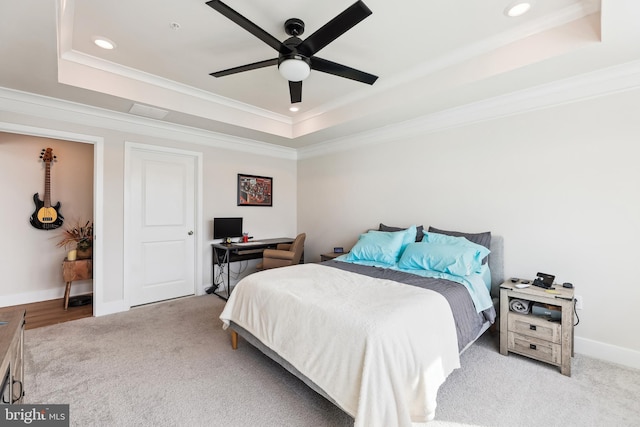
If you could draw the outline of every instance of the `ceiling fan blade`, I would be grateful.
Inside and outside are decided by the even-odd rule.
[[[232,68],[216,72],[210,73],[211,76],[217,77],[221,77],[233,74],[251,70],[262,68],[269,66],[278,64],[278,58],[273,58],[275,59],[270,59]]]
[[[316,57],[312,57],[310,60],[312,69],[323,72],[350,79],[371,85],[373,85],[378,78],[379,77],[341,64],[339,64],[331,61]]]
[[[206,2],[206,4],[249,32],[256,37],[279,52],[284,53],[289,53],[293,51],[290,48],[286,46],[274,37],[227,5],[218,0],[213,0]]]
[[[289,85],[291,102],[292,104],[301,102],[302,94],[302,81],[297,82],[293,82],[289,81]]]
[[[358,1],[331,20],[304,40],[297,48],[298,52],[308,57],[312,56],[334,40],[343,34],[368,16],[373,13],[362,1]]]

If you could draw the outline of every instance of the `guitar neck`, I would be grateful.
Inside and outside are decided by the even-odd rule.
[[[50,190],[50,162],[45,162],[45,186],[44,203],[44,207],[48,207],[47,208],[51,207]]]

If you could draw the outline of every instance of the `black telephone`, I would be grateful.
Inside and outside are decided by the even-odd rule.
[[[553,284],[555,277],[554,275],[551,275],[543,273],[538,272],[537,275],[536,279],[533,281],[533,285],[536,286],[547,289],[551,288]]]

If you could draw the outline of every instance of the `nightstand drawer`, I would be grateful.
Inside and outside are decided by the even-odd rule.
[[[518,334],[513,332],[508,332],[508,350],[517,353],[534,358],[541,361],[558,365],[561,365],[561,346],[545,340],[535,338],[530,336]]]
[[[526,315],[515,313],[509,313],[508,326],[508,330],[517,333],[558,344],[561,342],[561,327],[560,323],[547,321],[547,319],[531,315]]]

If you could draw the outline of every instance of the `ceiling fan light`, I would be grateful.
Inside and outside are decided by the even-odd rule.
[[[301,58],[289,58],[291,59],[286,59],[279,64],[279,71],[282,76],[289,81],[293,82],[297,82],[301,81],[305,79],[309,76],[310,72],[310,65]]]

